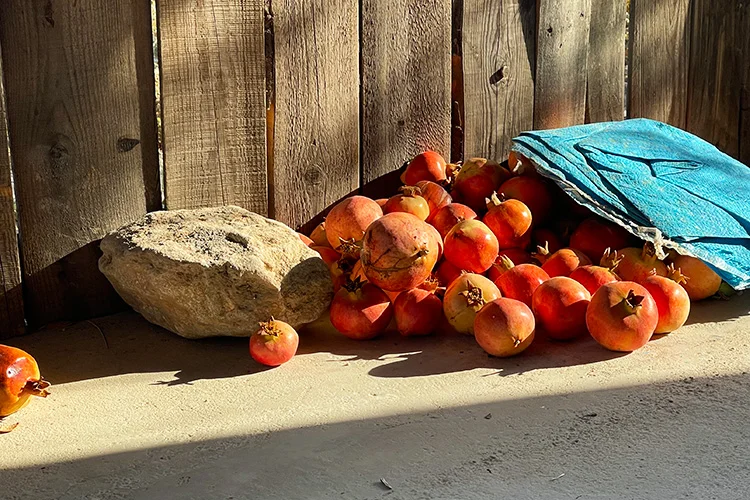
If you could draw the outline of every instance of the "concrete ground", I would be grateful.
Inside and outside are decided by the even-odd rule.
[[[538,339],[522,357],[504,360],[488,358],[470,337],[444,336],[407,340],[391,334],[377,341],[359,343],[331,334],[322,322],[303,334],[299,355],[285,366],[267,371],[252,362],[244,339],[183,340],[128,313],[40,332],[11,342],[33,353],[53,387],[51,397],[34,403],[0,424],[20,423],[12,433],[0,435],[0,496],[4,499],[174,499],[506,499],[745,499],[750,476],[750,293],[727,302],[708,302],[695,306],[689,325],[627,356],[611,354],[586,338],[569,344],[551,344]]]

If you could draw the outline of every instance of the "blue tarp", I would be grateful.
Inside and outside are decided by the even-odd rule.
[[[750,168],[725,154],[709,143],[691,134],[660,122],[646,119],[632,119],[619,122],[598,123],[560,129],[524,132],[514,139],[514,149],[533,161],[542,175],[551,179],[575,200],[600,215],[622,226],[641,238],[654,242],[660,253],[666,247],[701,259],[712,267],[725,281],[738,290],[750,287]]]

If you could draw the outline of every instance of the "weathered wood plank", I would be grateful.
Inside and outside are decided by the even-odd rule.
[[[740,135],[740,160],[750,167],[750,2],[744,2],[741,22],[738,28],[741,38],[744,42],[743,47],[741,68],[744,68],[741,96]]]
[[[465,110],[464,139],[466,156],[480,156],[500,161],[507,159],[513,137],[523,131],[531,129],[534,122],[534,83],[536,35],[536,0],[464,0],[463,31],[464,102]]]
[[[693,0],[693,10],[692,33],[690,44],[691,69],[688,81],[687,130],[699,136],[715,145],[724,152],[736,158],[739,154],[739,114],[743,69],[740,64],[742,48],[739,29],[741,12],[740,3],[735,0]]]
[[[588,71],[587,82],[587,106],[586,113],[588,122],[597,122],[621,120],[625,118],[625,66],[626,0],[591,0],[591,15],[589,39]]]
[[[24,317],[18,242],[16,228],[16,216],[13,198],[11,178],[11,168],[7,137],[7,124],[5,106],[5,98],[2,80],[3,80],[2,58],[0,56],[0,339],[16,335],[22,333],[24,329]]]
[[[361,149],[362,183],[366,184],[398,168],[411,157],[427,149],[432,149],[447,157],[450,151],[451,103],[451,0],[446,0],[361,0],[361,58],[362,112]]]
[[[276,0],[272,3],[275,40],[275,113],[273,181],[274,217],[294,227],[302,225],[336,201],[359,187],[359,61],[357,0]]]
[[[690,0],[655,1],[651,0],[631,0],[630,13],[630,27],[629,96],[628,117],[644,117],[662,121],[681,128],[686,128],[687,93],[690,46]]]
[[[26,313],[30,324],[37,325],[60,319],[76,319],[109,312],[123,305],[97,267],[98,240],[108,232],[144,213],[148,202],[159,196],[147,191],[154,188],[151,182],[144,182],[144,168],[152,180],[154,165],[144,165],[144,158],[156,156],[142,153],[141,134],[154,134],[153,130],[144,131],[141,117],[136,57],[148,57],[144,50],[136,51],[135,34],[145,32],[135,24],[148,16],[149,2],[145,0],[115,0],[104,3],[97,0],[30,2],[23,0],[0,1],[0,39],[5,67],[10,138],[19,209]]]
[[[232,204],[263,214],[268,211],[265,123],[264,0],[160,0],[157,4],[161,49],[162,104],[163,110],[165,188],[167,208],[173,209]]]
[[[586,98],[586,87],[591,0],[540,0],[537,42],[537,62],[534,110],[534,128],[539,129],[557,128],[583,123],[585,118]]]

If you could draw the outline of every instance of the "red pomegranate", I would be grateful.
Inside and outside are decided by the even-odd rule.
[[[471,158],[463,164],[457,175],[453,186],[456,191],[459,192],[464,203],[476,211],[484,211],[486,207],[486,199],[492,195],[504,181],[511,177],[510,172],[495,162],[482,158]]]
[[[605,284],[617,281],[616,275],[610,269],[600,266],[590,265],[586,265],[577,268],[572,271],[569,276],[571,278],[582,284],[592,295],[604,284]]]
[[[544,282],[550,278],[548,274],[540,267],[532,264],[521,264],[516,266],[505,256],[503,262],[508,270],[496,279],[494,283],[497,285],[504,297],[518,300],[530,307],[532,306],[532,297],[535,290]]]
[[[31,355],[20,349],[0,344],[0,419],[9,416],[26,406],[30,401],[32,396],[45,397],[49,395],[47,388],[51,385],[41,377],[37,362]]]
[[[389,199],[382,208],[384,213],[403,212],[412,214],[421,220],[426,220],[430,214],[430,209],[427,200],[421,196],[421,189],[415,186],[404,186],[400,188],[401,193],[394,196]]]
[[[500,249],[515,248],[526,248],[530,243],[532,219],[531,212],[523,202],[513,199],[501,201],[494,192],[490,201],[487,205],[488,210],[482,220],[492,231],[497,238]]]
[[[445,237],[445,258],[457,267],[476,273],[483,273],[488,270],[497,257],[499,249],[497,239],[490,229],[482,221],[472,220],[458,222]]]
[[[533,219],[536,224],[541,224],[548,218],[552,205],[553,196],[549,186],[543,179],[535,176],[518,176],[506,180],[499,188],[498,193],[508,199],[515,199],[521,201],[528,207],[532,214]]]
[[[297,234],[299,238],[306,246],[310,247],[315,245],[315,244],[312,239],[307,236],[303,234],[298,232]]]
[[[519,354],[525,350],[534,339],[535,327],[535,321],[531,310],[525,303],[509,298],[500,298],[487,303],[476,316],[474,322],[474,335],[477,342],[488,354],[498,357],[507,357]]]
[[[531,175],[536,174],[535,168],[530,160],[523,155],[515,151],[510,151],[508,159],[509,170],[514,173],[522,175]]]
[[[317,252],[318,252],[324,262],[328,265],[329,269],[333,264],[341,258],[341,254],[334,250],[328,246],[312,246],[311,248]]]
[[[363,242],[361,260],[367,280],[384,290],[399,291],[411,289],[423,282],[431,273],[438,259],[440,250],[432,231],[427,223],[408,213],[390,213],[379,218],[368,227]]]
[[[608,349],[614,351],[628,352],[633,351],[645,345],[652,336],[658,323],[659,316],[657,306],[654,300],[645,288],[637,283],[629,281],[619,281],[603,285],[593,296],[586,314],[586,324],[591,335],[599,344]]]
[[[487,276],[494,282],[505,272],[510,268],[503,261],[504,257],[510,260],[513,265],[526,264],[532,264],[531,255],[522,249],[514,248],[508,249],[500,250],[498,256],[495,261],[487,272]]]
[[[466,334],[473,334],[474,318],[485,304],[501,297],[501,293],[495,284],[484,276],[472,273],[464,273],[454,280],[447,288],[443,300],[443,310],[446,318],[456,331]]]
[[[430,222],[439,209],[449,205],[452,201],[450,194],[440,185],[434,182],[428,181],[419,181],[416,185],[421,191],[421,196],[428,202],[430,214],[426,221]]]
[[[326,220],[325,228],[328,241],[332,248],[337,249],[343,240],[361,241],[368,226],[383,215],[382,208],[373,200],[363,196],[356,195],[345,199],[332,208]]]
[[[325,220],[316,226],[313,230],[310,235],[310,239],[314,242],[315,246],[331,247],[328,241],[325,229]]]
[[[347,337],[357,340],[367,340],[375,337],[386,329],[392,318],[393,310],[391,302],[385,293],[377,287],[369,283],[362,283],[358,280],[348,280],[334,296],[330,309],[330,320],[335,329]]]
[[[564,248],[556,252],[547,258],[542,265],[542,268],[548,273],[550,277],[565,276],[569,276],[572,271],[578,267],[591,264],[590,259],[582,252],[578,250],[570,248]]]
[[[571,236],[569,246],[579,250],[586,254],[592,262],[599,262],[607,248],[616,249],[628,247],[634,238],[624,228],[598,217],[589,217],[580,223]]]
[[[436,330],[442,317],[442,302],[434,293],[420,288],[414,288],[400,293],[394,302],[394,315],[398,331],[405,336],[416,336],[429,334]]]
[[[459,222],[466,220],[472,220],[477,218],[477,214],[468,206],[458,203],[453,203],[441,208],[437,211],[430,221],[431,225],[437,229],[443,239],[453,227]]]
[[[619,259],[619,263],[616,270],[617,275],[624,281],[632,281],[639,283],[643,281],[652,274],[652,269],[657,275],[666,276],[666,265],[657,259],[655,249],[652,243],[647,242],[642,249],[632,247],[624,248],[615,252],[605,252],[601,260],[602,267],[611,267],[614,259]]]
[[[299,338],[295,329],[290,325],[284,322],[271,318],[270,321],[260,323],[260,328],[250,337],[249,346],[249,350],[252,357],[255,361],[264,365],[273,367],[278,366],[292,359],[296,353],[299,342]]]
[[[424,180],[436,182],[442,181],[446,179],[446,163],[443,157],[439,153],[432,151],[426,151],[415,156],[408,164],[400,178],[402,182],[407,185],[414,185],[418,182]]]
[[[668,269],[668,278],[656,275],[649,276],[642,284],[652,297],[656,304],[659,318],[654,333],[659,334],[671,332],[683,326],[689,316],[690,308],[690,297],[682,285],[686,280],[679,269],[675,269],[674,264],[669,264]]]
[[[443,260],[438,266],[437,269],[436,274],[440,284],[445,287],[449,286],[455,279],[461,275],[463,271],[455,266],[447,260]]]
[[[677,254],[671,260],[674,265],[681,270],[682,273],[688,280],[682,285],[692,301],[697,301],[710,297],[718,293],[721,286],[722,280],[720,276],[699,259],[691,256]]]
[[[586,333],[586,312],[591,296],[587,290],[579,283],[569,277],[553,277],[539,285],[532,296],[532,309],[536,318],[538,327],[545,332],[548,337],[558,340],[569,340]]]

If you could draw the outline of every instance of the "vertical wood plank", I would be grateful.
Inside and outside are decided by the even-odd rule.
[[[463,31],[464,102],[465,110],[464,141],[467,157],[480,156],[499,161],[506,160],[514,136],[533,127],[534,99],[534,73],[536,66],[536,0],[464,0]]]
[[[587,70],[591,0],[540,0],[537,42],[537,63],[534,111],[534,128],[539,129],[557,128],[583,123],[585,118]]]
[[[643,0],[631,0],[630,17],[629,105],[628,116],[633,118],[642,117],[658,120],[682,128],[686,125],[687,83],[689,67],[690,39],[690,0],[673,0],[665,1]]]
[[[447,158],[450,152],[451,102],[451,0],[361,0],[361,56],[362,114],[361,147],[362,183],[366,184],[398,168],[411,157],[427,149],[435,150]]]
[[[268,211],[265,126],[264,0],[160,0],[157,4],[161,49],[161,95],[163,110],[165,190],[167,208],[174,209],[233,204],[264,215]]]
[[[143,153],[142,133],[155,134],[141,123],[136,57],[147,57],[144,51],[136,52],[134,33],[145,31],[134,26],[141,19],[147,19],[149,14],[133,15],[139,9],[150,9],[148,0],[115,0],[104,3],[96,0],[30,2],[23,0],[8,0],[0,3],[0,39],[5,67],[10,138],[19,209],[26,314],[32,326],[60,319],[77,319],[110,312],[123,304],[97,267],[98,240],[108,232],[146,212],[148,201],[156,198],[151,184],[144,181],[144,169],[152,179],[154,165],[144,165],[144,159],[156,155]]]
[[[621,120],[625,118],[625,66],[626,0],[591,0],[591,15],[589,39],[588,71],[587,82],[587,122],[599,122]]]
[[[743,5],[743,10],[740,24],[738,28],[743,44],[741,68],[744,68],[741,95],[740,134],[740,152],[739,159],[746,165],[750,166],[750,1],[745,1]]]
[[[7,137],[7,126],[3,80],[2,58],[0,56],[0,339],[9,337],[22,333],[24,328],[24,317],[18,242],[16,228],[16,219],[11,180],[11,168]]]
[[[273,177],[275,218],[293,227],[302,225],[336,201],[359,187],[359,83],[358,0],[274,0],[273,5],[275,44],[275,116]]]
[[[690,46],[690,60],[691,68],[688,81],[687,130],[710,142],[729,155],[739,157],[739,114],[743,69],[740,64],[742,47],[739,28],[741,15],[740,4],[737,0],[694,0],[692,10],[693,19]]]

